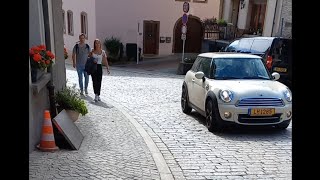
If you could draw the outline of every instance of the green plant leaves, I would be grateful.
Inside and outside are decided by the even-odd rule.
[[[109,54],[107,55],[114,58],[118,56],[120,49],[121,43],[120,39],[112,36],[111,38],[106,38],[104,42],[104,44]]]
[[[76,89],[75,86],[71,87],[67,86],[61,90],[57,92],[56,91],[55,98],[56,102],[58,103],[61,108],[69,110],[73,110],[78,112],[82,115],[84,116],[85,115],[88,113],[88,110],[85,102],[81,97],[79,93]]]

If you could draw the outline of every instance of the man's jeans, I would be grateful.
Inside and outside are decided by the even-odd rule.
[[[85,66],[81,67],[83,66],[77,66],[76,68],[77,70],[79,82],[79,86],[82,93],[83,91],[83,75],[85,79],[85,90],[87,90],[89,81],[89,78],[87,72],[85,70]]]

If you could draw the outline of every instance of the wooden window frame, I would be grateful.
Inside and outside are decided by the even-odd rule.
[[[72,35],[74,35],[73,20],[73,12],[70,10],[68,10],[67,13],[67,17],[68,31],[68,35],[74,36]]]
[[[88,40],[88,14],[85,12],[81,12],[80,17],[80,23],[81,33],[85,34],[86,39]],[[84,20],[82,19],[84,16]]]
[[[66,33],[66,23],[65,16],[65,12],[64,9],[62,13],[63,19],[63,31],[65,35]]]

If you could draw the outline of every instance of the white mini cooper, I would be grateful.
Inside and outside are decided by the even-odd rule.
[[[221,130],[228,122],[245,125],[270,125],[280,129],[286,129],[290,124],[292,117],[292,94],[288,87],[277,81],[281,75],[275,72],[270,75],[262,61],[261,57],[254,55],[238,53],[220,53],[205,53],[198,55],[192,67],[186,74],[182,88],[181,106],[184,113],[189,114],[194,109],[202,115],[206,117],[206,125],[209,131],[214,131]]]

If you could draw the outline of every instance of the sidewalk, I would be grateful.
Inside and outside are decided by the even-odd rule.
[[[85,116],[81,116],[75,123],[84,136],[84,139],[78,151],[66,149],[61,149],[53,153],[43,152],[36,150],[29,154],[29,179],[120,179],[171,179],[172,176],[163,158],[158,158],[160,151],[151,145],[155,145],[151,139],[143,129],[139,124],[119,107],[112,106],[116,102],[103,102],[93,103],[90,94],[85,99],[88,106],[89,113]]]
[[[178,70],[179,63],[181,60],[181,55],[179,54],[175,54],[177,55],[173,55],[154,57],[145,57],[144,60],[138,62],[138,65],[136,61],[127,61],[123,63],[125,64],[113,64],[109,67],[114,68],[119,68],[131,70],[136,69],[142,69],[146,71],[151,71],[165,73],[176,74],[177,68]],[[70,58],[66,60],[66,64],[72,65],[72,61]]]

